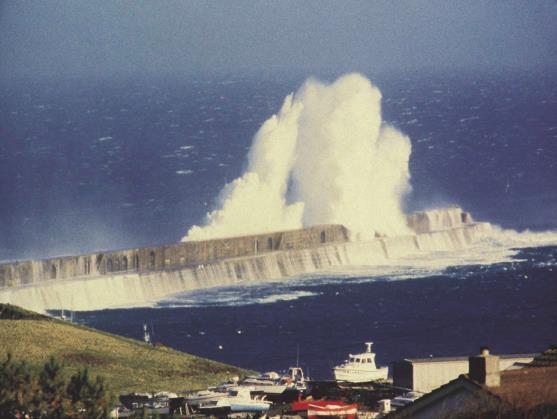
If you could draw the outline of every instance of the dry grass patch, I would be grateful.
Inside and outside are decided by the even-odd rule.
[[[6,353],[11,352],[16,360],[25,360],[34,369],[39,370],[52,355],[65,365],[64,374],[70,375],[80,369],[87,367],[93,375],[103,376],[111,390],[118,393],[133,391],[155,391],[166,390],[177,391],[204,388],[222,381],[230,375],[246,375],[245,370],[179,352],[163,346],[152,347],[141,342],[58,320],[48,318],[40,320],[0,320],[0,357],[5,359]]]

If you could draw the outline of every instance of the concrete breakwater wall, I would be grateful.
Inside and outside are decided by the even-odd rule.
[[[95,253],[86,255],[70,256],[38,260],[17,261],[0,265],[0,288],[34,284],[44,281],[77,278],[94,278],[98,276],[110,276],[117,273],[140,274],[164,270],[174,270],[201,265],[224,259],[259,255],[271,252],[312,248],[333,243],[345,243],[349,241],[349,232],[343,225],[320,225],[302,229],[203,241],[185,242],[167,245]],[[471,225],[473,221],[471,215],[457,206],[413,213],[407,216],[407,224],[414,231],[419,234]]]
[[[148,303],[154,300],[183,291],[222,286],[248,284],[252,282],[273,281],[315,272],[321,272],[349,265],[371,265],[384,263],[401,256],[428,252],[463,249],[489,233],[490,225],[486,223],[470,223],[457,227],[408,236],[378,238],[365,242],[342,241],[325,243],[306,248],[293,248],[216,260],[203,264],[175,269],[139,272],[116,272],[88,277],[76,277],[63,280],[50,280],[26,285],[0,289],[0,302],[8,302],[38,311],[61,308],[77,310],[92,310],[118,306],[128,306]]]
[[[0,265],[0,288],[34,284],[44,281],[78,278],[95,278],[99,276],[112,276],[116,274],[145,274],[155,271],[173,270],[210,263],[215,260],[258,255],[274,251],[309,248],[323,245],[329,243],[348,242],[348,231],[343,225],[321,225],[298,230],[286,231],[255,235],[194,242],[186,242],[161,246],[130,249],[56,258],[13,262]]]

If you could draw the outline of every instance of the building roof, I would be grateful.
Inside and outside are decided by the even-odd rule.
[[[535,357],[533,361],[529,365],[529,367],[548,367],[557,366],[557,345],[551,345],[548,349]]]
[[[468,356],[458,356],[456,357],[442,357],[420,358],[407,358],[403,360],[412,363],[421,363],[444,362],[452,362],[457,361],[468,362],[469,358]],[[526,354],[496,354],[501,359],[526,358],[535,358],[541,355],[538,353],[528,353]],[[556,352],[557,355],[557,349]]]
[[[509,371],[503,371],[501,374],[501,387],[490,389],[504,400],[514,406],[530,407],[542,404],[553,404],[557,409],[557,365],[550,367],[537,367],[539,368],[528,367],[521,369]]]
[[[418,399],[412,403],[387,415],[386,418],[410,418],[424,413],[429,409],[435,408],[436,405],[442,407],[445,405],[445,400],[458,394],[464,394],[470,396],[474,400],[480,401],[487,403],[499,404],[501,400],[500,396],[490,391],[484,386],[469,378],[469,376],[464,374]],[[445,412],[447,415],[450,411]]]
[[[420,416],[420,413],[442,408],[445,402],[456,394],[464,395],[467,399],[467,404],[463,405],[459,412],[447,411],[447,417],[463,418],[467,417],[486,418],[494,414],[504,417],[514,415],[518,417],[545,417],[548,412],[557,412],[557,347],[553,346],[536,357],[530,365],[522,369],[501,371],[501,383],[499,387],[487,387],[476,382],[466,375],[462,375],[401,409],[388,415],[389,418],[398,418]]]

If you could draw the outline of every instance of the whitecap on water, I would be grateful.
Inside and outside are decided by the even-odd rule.
[[[423,278],[442,275],[450,279],[474,276],[479,271],[501,271],[512,272],[529,259],[520,258],[518,249],[546,243],[555,243],[555,232],[537,233],[520,233],[494,228],[494,235],[466,249],[412,255],[391,260],[375,266],[347,266],[337,267],[322,271],[270,282],[248,284],[243,282],[241,287],[224,287],[186,292],[158,301],[156,307],[183,307],[242,306],[256,304],[270,304],[321,295],[319,287],[325,285],[343,283],[359,284],[380,281],[397,281]],[[545,267],[556,264],[554,258],[544,262],[537,262]]]
[[[293,301],[304,298],[321,295],[323,293],[303,290],[293,290],[284,285],[277,286],[266,284],[254,284],[253,286],[232,288],[215,288],[207,290],[203,290],[186,292],[174,295],[172,298],[166,298],[161,300],[156,303],[155,307],[162,308],[191,307],[218,307],[225,306],[229,307],[238,306],[243,306],[257,304],[270,304],[287,301]]]

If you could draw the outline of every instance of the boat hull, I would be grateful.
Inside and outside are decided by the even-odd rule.
[[[388,367],[380,368],[370,371],[360,370],[351,368],[341,367],[336,367],[334,371],[335,380],[343,382],[360,383],[369,382],[382,380],[386,380],[388,376]]]
[[[192,394],[185,398],[186,403],[192,406],[197,406],[201,404],[204,404],[216,402],[226,397],[226,393],[214,392],[201,392],[196,394]]]
[[[233,403],[229,405],[232,412],[257,412],[268,411],[270,407],[270,403]]]
[[[259,403],[254,401],[253,403],[245,402],[219,403],[213,404],[215,405],[201,406],[199,407],[199,411],[204,414],[227,414],[233,412],[264,412],[268,411],[270,407],[270,403]]]

